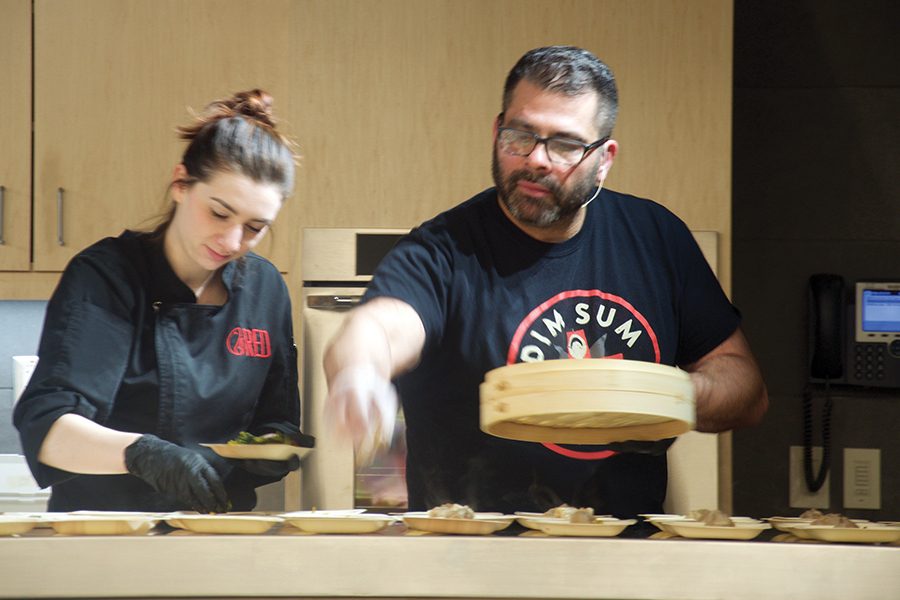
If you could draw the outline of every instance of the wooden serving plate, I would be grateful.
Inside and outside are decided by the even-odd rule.
[[[31,517],[4,515],[0,515],[0,536],[8,536],[24,534],[32,530],[38,524],[39,519]]]
[[[515,520],[515,516],[476,513],[476,517],[471,519],[459,518],[431,517],[424,513],[405,513],[402,517],[403,522],[411,529],[434,533],[462,535],[488,535],[506,528]]]
[[[519,363],[498,368],[488,372],[480,388],[482,430],[498,437],[537,442],[588,444],[635,440],[650,441],[677,436],[692,429],[695,422],[694,386],[686,372],[673,367],[638,361],[602,359],[564,359],[532,363]]]
[[[313,448],[296,446],[285,444],[252,444],[204,443],[199,445],[209,448],[222,457],[236,459],[256,459],[281,461],[289,459],[293,454],[303,459]]]
[[[63,535],[143,535],[149,532],[156,524],[159,519],[149,516],[117,516],[113,514],[107,517],[98,515],[63,514],[49,522],[56,533]]]
[[[686,520],[682,521],[672,520],[665,523],[670,532],[682,537],[699,539],[736,540],[750,540],[756,538],[762,531],[772,528],[769,523],[735,523],[732,527],[707,525],[699,522]]]
[[[225,514],[210,515],[202,514],[172,515],[165,520],[171,526],[196,533],[219,534],[239,534],[248,535],[265,533],[275,525],[284,522],[281,517],[261,515],[257,516],[246,514]]]
[[[377,532],[395,522],[396,518],[383,514],[366,513],[337,516],[324,516],[320,515],[300,517],[284,517],[285,521],[292,526],[307,533],[333,534],[360,534]]]

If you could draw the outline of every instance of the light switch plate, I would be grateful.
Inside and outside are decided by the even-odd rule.
[[[843,489],[844,499],[843,504],[844,508],[855,508],[879,510],[881,506],[880,471],[880,449],[844,448],[844,484]]]

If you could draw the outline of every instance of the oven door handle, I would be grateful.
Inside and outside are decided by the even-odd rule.
[[[361,295],[338,295],[332,294],[330,295],[311,295],[307,297],[307,307],[314,309],[325,310],[348,310],[359,304],[362,297]]]

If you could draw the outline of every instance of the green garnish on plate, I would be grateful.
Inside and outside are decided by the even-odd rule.
[[[228,441],[227,444],[232,445],[271,444],[280,444],[295,445],[290,437],[280,432],[268,433],[261,436],[256,436],[246,431],[242,431],[233,439]]]

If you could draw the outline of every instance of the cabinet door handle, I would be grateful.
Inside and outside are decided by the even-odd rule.
[[[349,310],[359,303],[362,295],[342,295],[333,294],[329,295],[311,295],[307,297],[307,306],[310,308],[324,310]]]
[[[63,210],[64,188],[60,187],[57,190],[57,241],[60,246],[64,246],[65,244],[63,232]]]
[[[5,201],[5,186],[0,185],[0,245],[5,245],[4,232],[4,223]]]

